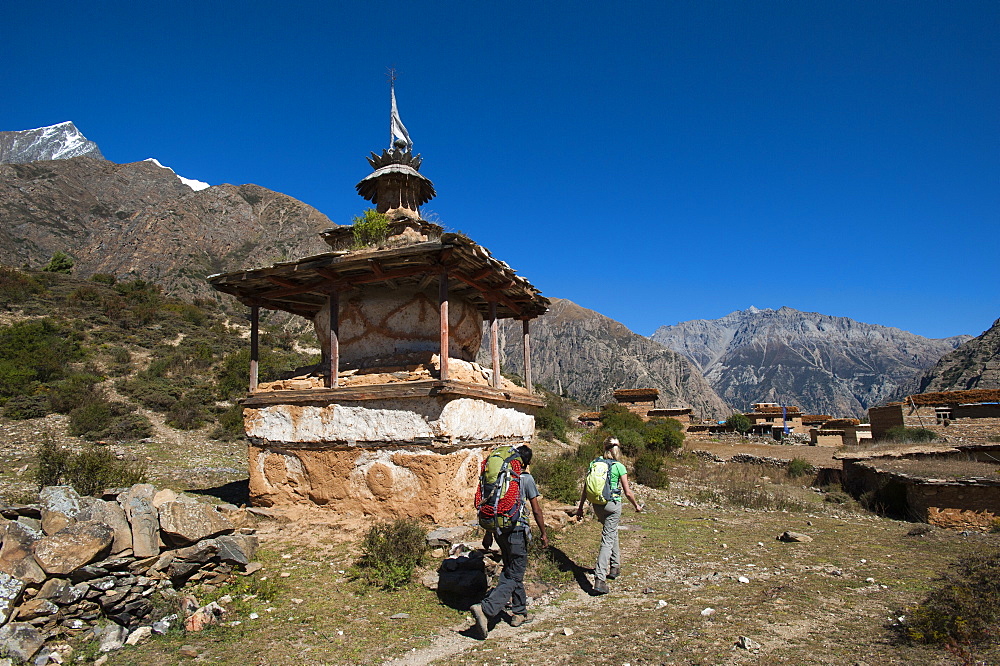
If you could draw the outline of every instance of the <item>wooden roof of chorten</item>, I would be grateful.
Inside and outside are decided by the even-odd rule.
[[[431,286],[446,269],[450,293],[470,301],[485,315],[489,315],[490,301],[496,301],[498,318],[534,318],[548,311],[549,301],[535,287],[504,262],[494,258],[488,250],[461,234],[444,232],[440,226],[428,222],[406,221],[405,226],[423,231],[418,241],[401,245],[347,250],[338,250],[265,267],[213,275],[207,279],[217,290],[234,295],[245,304],[286,311],[310,319],[319,312],[331,290],[346,291],[373,286],[382,286],[395,289],[403,285]],[[350,234],[350,226],[324,231],[324,238],[329,243]]]

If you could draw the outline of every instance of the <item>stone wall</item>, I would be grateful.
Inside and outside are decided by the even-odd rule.
[[[905,490],[906,507],[909,517],[943,527],[982,530],[989,529],[996,518],[1000,516],[1000,481],[983,479],[950,481],[935,479],[927,479],[877,469],[877,461],[843,460],[843,487],[856,498],[864,493],[877,490],[889,483],[901,485]]]
[[[169,598],[188,582],[219,584],[250,563],[258,544],[250,529],[238,530],[221,509],[147,484],[139,484],[121,492],[106,494],[103,499],[79,496],[71,487],[58,486],[42,489],[38,505],[0,507],[0,643],[24,662],[49,649],[43,647],[47,640],[70,636],[100,640],[102,651],[120,648],[131,636],[165,632],[179,617],[154,604],[154,598]]]
[[[883,437],[890,428],[900,426],[911,428],[925,428],[935,432],[943,440],[954,443],[962,443],[989,442],[990,438],[1000,436],[1000,406],[988,405],[977,405],[965,407],[953,407],[949,413],[952,418],[940,419],[938,410],[932,405],[918,405],[914,408],[906,403],[868,409],[873,435],[876,439]]]

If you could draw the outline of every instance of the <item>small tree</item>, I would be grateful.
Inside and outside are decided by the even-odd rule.
[[[752,428],[752,423],[748,417],[741,413],[734,413],[726,420],[725,425],[728,427],[741,434],[746,434]]]
[[[61,251],[57,251],[52,256],[48,264],[41,270],[48,272],[67,274],[71,273],[74,265],[73,259],[68,255]]]

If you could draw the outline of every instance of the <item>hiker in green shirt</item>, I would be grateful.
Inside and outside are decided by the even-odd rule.
[[[607,580],[614,580],[620,573],[620,554],[618,530],[622,509],[622,493],[631,502],[637,512],[641,513],[644,507],[637,502],[630,487],[625,466],[619,461],[622,455],[617,438],[611,437],[605,442],[603,458],[598,458],[592,463],[576,514],[579,519],[583,518],[585,502],[590,499],[596,515],[603,526],[601,544],[594,572],[594,593],[605,594],[609,592]],[[608,487],[605,497],[595,496],[588,497],[588,484],[596,464],[607,465],[602,469],[606,476]]]

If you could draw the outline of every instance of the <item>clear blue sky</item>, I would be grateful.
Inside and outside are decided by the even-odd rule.
[[[648,335],[659,325],[719,316],[748,307],[791,307],[897,327],[931,337],[982,333],[1000,313],[1000,3],[989,1],[735,2],[464,2],[8,2],[0,48],[0,130],[20,130],[71,120],[116,163],[154,157],[187,177],[212,183],[255,183],[294,196],[344,224],[365,207],[353,185],[370,171],[363,156],[389,146],[387,66],[397,66],[399,110],[440,196],[423,209],[489,248],[550,296],[568,298]]]

